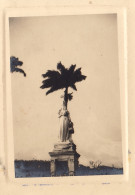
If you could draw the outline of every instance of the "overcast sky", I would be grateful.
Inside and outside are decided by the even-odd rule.
[[[109,165],[122,166],[122,153],[121,132],[120,109],[119,75],[118,64],[117,31],[117,18],[115,14],[103,14],[101,15],[67,16],[61,16],[14,18],[10,19],[10,54],[17,57],[24,62],[22,68],[26,71],[27,77],[20,73],[12,73],[12,80],[13,116],[14,139],[15,159],[22,159],[27,160],[31,159],[50,160],[48,152],[52,151],[54,143],[57,143],[59,131],[59,125],[58,112],[62,103],[61,95],[63,94],[63,90],[55,92],[46,96],[46,90],[40,89],[43,78],[40,76],[48,70],[56,69],[56,65],[60,60],[67,68],[72,64],[76,64],[78,68],[82,66],[82,73],[87,76],[86,80],[76,84],[78,91],[73,91],[73,99],[69,104],[69,109],[75,130],[73,137],[74,142],[77,146],[77,151],[81,156],[79,162],[88,165],[90,160],[101,160],[102,164]]]

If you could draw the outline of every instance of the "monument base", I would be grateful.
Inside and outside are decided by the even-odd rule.
[[[75,170],[78,166],[78,160],[80,156],[76,151],[76,145],[73,143],[67,142],[69,143],[65,142],[61,142],[59,143],[54,145],[54,149],[53,152],[49,152],[49,153],[51,157],[51,167],[50,165],[51,172],[51,176],[56,176],[56,162],[59,161],[66,161],[68,165],[68,170],[69,176],[74,176],[75,174]]]

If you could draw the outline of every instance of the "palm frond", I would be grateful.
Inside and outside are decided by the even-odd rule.
[[[75,70],[74,73],[75,74],[81,74],[81,68],[79,68]]]
[[[11,56],[10,59],[10,70],[13,74],[13,72],[18,72],[23,73],[23,74],[26,78],[26,73],[24,72],[25,71],[19,68],[16,67],[18,66],[22,66],[23,62],[22,61],[18,61],[20,60],[14,56]]]
[[[19,72],[23,74],[24,76],[25,78],[26,76],[26,74],[22,69],[18,68],[14,68],[14,72]]]
[[[64,64],[63,66],[61,62],[60,61],[57,65],[57,69],[61,72],[62,75],[66,70],[66,67],[65,69]]]
[[[23,62],[22,61],[18,61],[20,60],[14,56],[11,56],[10,59],[10,66],[14,66],[14,67],[18,66],[22,66]]]
[[[77,91],[77,89],[75,85],[76,84],[71,84],[70,87],[75,90]]]
[[[81,70],[81,68],[78,68],[74,73],[74,77],[73,75],[74,79],[74,82],[79,82],[86,79],[86,76],[82,75]]]
[[[48,94],[58,90],[58,88],[57,88],[53,86],[53,87],[50,88],[46,93],[47,96]]]
[[[41,75],[45,78],[46,77],[52,78],[51,77],[59,78],[60,77],[60,73],[57,71],[53,70],[49,70],[44,74]]]
[[[75,63],[75,65],[71,65],[69,69],[69,72],[72,73],[74,72],[76,65]]]
[[[62,82],[61,78],[58,79],[54,77],[55,78],[51,77],[53,78],[49,78],[47,79],[42,81],[43,84],[42,85],[40,88],[45,89],[46,88],[50,88],[48,87],[53,88],[56,90],[57,90],[65,88],[65,86]]]
[[[41,89],[52,87],[54,84],[54,79],[53,78],[51,79],[47,79],[42,81],[43,85],[39,88],[43,88]]]

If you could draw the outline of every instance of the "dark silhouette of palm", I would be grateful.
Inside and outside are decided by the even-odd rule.
[[[64,103],[67,109],[67,107],[68,100],[71,100],[73,96],[72,97],[72,93],[68,93],[68,88],[70,87],[75,90],[77,90],[75,83],[86,79],[86,76],[82,75],[81,70],[81,68],[79,68],[75,70],[76,66],[77,65],[71,65],[68,69],[64,67],[60,61],[57,65],[57,70],[59,71],[52,70],[48,70],[45,74],[41,75],[46,79],[41,82],[43,83],[42,86],[40,88],[44,89],[45,88],[50,88],[46,93],[47,96],[48,94],[58,90],[61,89],[65,89],[64,94]]]
[[[13,74],[13,72],[18,72],[23,73],[23,74],[26,78],[26,73],[21,69],[16,66],[22,66],[23,62],[21,61],[19,61],[19,59],[13,56],[11,56],[10,59],[10,70]]]

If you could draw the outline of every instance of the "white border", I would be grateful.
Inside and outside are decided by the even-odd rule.
[[[127,86],[127,46],[126,23],[126,11],[124,8],[106,7],[99,7],[97,6],[92,8],[84,6],[74,7],[67,6],[63,7],[62,6],[58,7],[33,8],[18,8],[14,9],[10,8],[6,9],[5,19],[6,45],[6,51],[5,49],[6,57],[6,95],[7,99],[6,104],[6,119],[7,141],[7,166],[8,172],[7,177],[10,181],[18,183],[22,185],[24,184],[28,185],[41,184],[46,184],[50,185],[55,184],[81,184],[86,183],[84,184],[95,183],[115,183],[119,182],[120,183],[128,181],[129,172],[128,169],[128,104],[127,91],[128,93]],[[14,167],[14,158],[13,127],[12,108],[11,85],[11,75],[9,65],[10,61],[9,28],[9,17],[23,17],[40,16],[73,15],[99,14],[111,14],[113,13],[117,13],[118,39],[119,63],[120,88],[121,100],[121,116],[122,138],[123,162],[124,171],[124,175],[118,175],[96,176],[86,176],[64,177],[45,177],[39,178],[41,177],[35,178],[15,178]]]

